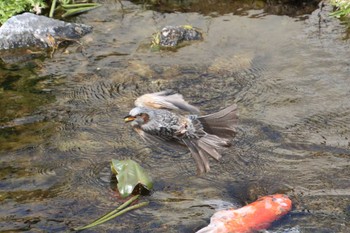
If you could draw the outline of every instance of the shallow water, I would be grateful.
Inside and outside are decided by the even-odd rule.
[[[0,73],[1,89],[0,168],[0,232],[62,232],[87,223],[107,212],[122,201],[116,197],[110,174],[109,162],[113,159],[131,158],[140,163],[153,177],[155,184],[153,194],[141,198],[150,201],[150,205],[85,232],[194,232],[207,224],[215,209],[228,202],[238,206],[267,194],[284,193],[290,196],[294,205],[292,213],[272,226],[271,232],[293,228],[303,232],[348,232],[350,216],[350,86],[349,41],[343,39],[347,32],[339,21],[328,17],[329,6],[313,9],[309,15],[287,14],[273,15],[265,8],[243,7],[235,14],[218,9],[208,13],[201,8],[192,10],[162,11],[128,2],[106,1],[105,6],[77,17],[76,21],[94,26],[94,32],[84,38],[84,46],[75,45],[56,51],[52,59],[39,59],[19,64],[1,64]],[[239,131],[232,148],[224,152],[224,158],[218,163],[211,161],[211,173],[199,177],[195,175],[195,165],[189,154],[146,145],[122,119],[133,106],[134,99],[142,94],[168,88],[180,91],[189,102],[201,108],[203,113],[210,113],[236,102],[240,111]],[[177,25],[190,24],[202,30],[205,39],[172,51],[151,52],[149,48],[152,33],[166,25]]]

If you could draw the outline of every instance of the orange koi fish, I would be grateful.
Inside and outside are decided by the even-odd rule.
[[[260,198],[256,201],[239,209],[222,210],[215,213],[211,218],[210,224],[206,227],[196,232],[198,233],[252,233],[259,230],[263,230],[268,228],[274,221],[279,219],[290,211],[292,207],[292,202],[286,195],[280,194],[276,194],[274,195],[265,196]]]

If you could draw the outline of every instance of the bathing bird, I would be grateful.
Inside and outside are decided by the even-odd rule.
[[[231,140],[236,134],[235,126],[237,123],[237,105],[233,104],[222,110],[208,115],[199,115],[199,109],[185,101],[182,95],[169,90],[165,90],[160,92],[145,94],[137,98],[134,102],[135,106],[124,119],[125,122],[130,122],[134,130],[146,141],[154,143],[162,143],[174,148],[180,146],[187,146],[196,164],[198,174],[207,173],[210,169],[208,157],[211,157],[218,161],[222,157],[219,151],[223,148],[231,146]],[[182,114],[182,112],[187,112],[190,114]]]

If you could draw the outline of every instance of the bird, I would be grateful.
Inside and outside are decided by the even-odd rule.
[[[184,146],[188,148],[196,164],[198,175],[210,172],[209,157],[211,157],[218,161],[222,157],[219,151],[224,148],[232,145],[231,141],[236,136],[236,127],[238,119],[237,112],[237,105],[233,104],[222,110],[208,115],[200,115],[200,110],[183,99],[182,95],[171,90],[167,90],[158,92],[145,94],[137,98],[134,102],[135,106],[124,119],[125,123],[131,123],[132,128],[146,141],[153,143],[162,143],[171,147]],[[188,112],[184,115],[182,112]]]

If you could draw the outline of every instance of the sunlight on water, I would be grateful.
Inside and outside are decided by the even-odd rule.
[[[263,4],[232,6],[207,12],[208,1],[189,11],[186,5],[172,13],[165,8],[149,7],[125,1],[108,1],[102,7],[77,17],[77,21],[94,26],[94,32],[86,37],[82,51],[75,51],[77,45],[69,46],[70,55],[58,49],[52,59],[24,63],[20,66],[1,63],[0,74],[0,154],[1,158],[0,173],[0,231],[62,232],[87,223],[111,210],[120,203],[111,180],[109,162],[113,159],[131,158],[142,165],[155,181],[152,195],[141,198],[150,201],[150,205],[96,228],[97,232],[193,232],[206,225],[217,207],[231,203],[236,207],[254,201],[260,196],[276,193],[286,193],[293,200],[294,208],[290,215],[273,225],[271,232],[287,229],[298,229],[302,232],[345,232],[349,226],[350,180],[350,128],[350,110],[348,78],[350,74],[348,59],[349,42],[341,39],[342,27],[338,21],[328,17],[329,8],[318,9],[316,4],[307,5],[305,11],[289,13]],[[237,135],[233,142],[233,147],[224,151],[221,162],[211,161],[211,172],[203,176],[196,176],[194,163],[189,153],[148,145],[123,121],[138,95],[171,88],[182,93],[187,101],[201,108],[203,114],[214,112],[233,103],[238,103],[240,115]],[[152,33],[166,25],[180,25],[191,24],[203,31],[204,39],[172,51],[151,52],[148,48]]]

